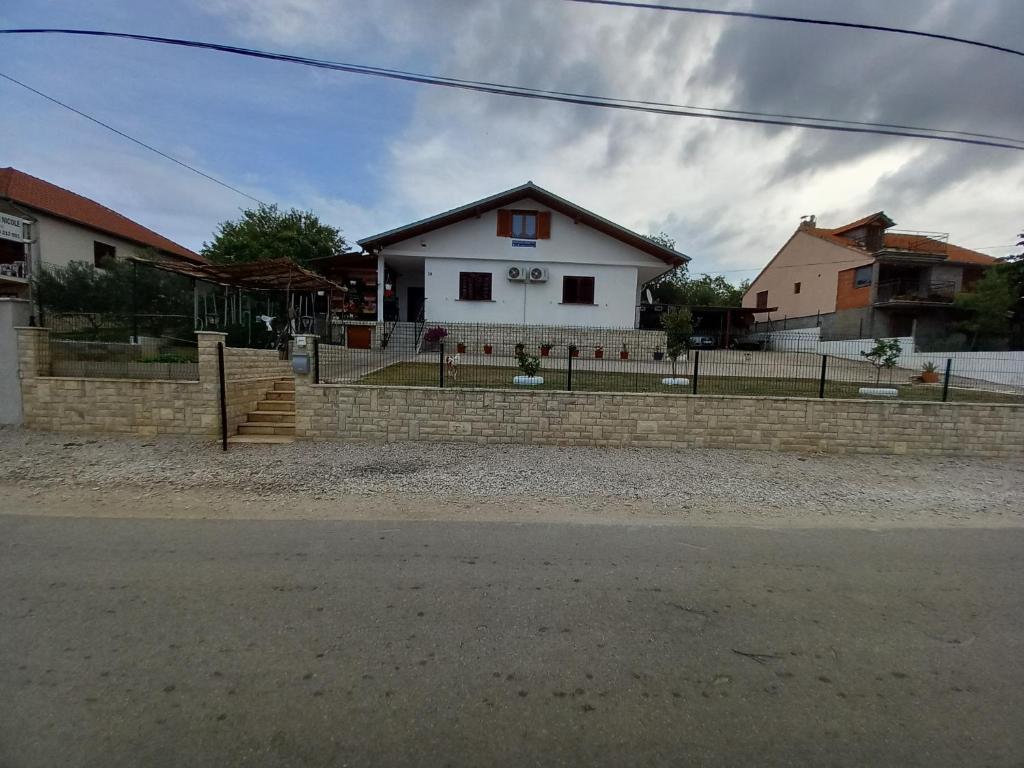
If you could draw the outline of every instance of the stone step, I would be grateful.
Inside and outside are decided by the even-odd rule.
[[[243,434],[234,436],[228,438],[228,444],[290,444],[295,442],[295,437],[286,435],[250,434]]]
[[[290,379],[288,380],[280,380],[275,382],[273,386],[273,391],[282,392],[295,392],[295,381]]]
[[[263,411],[278,411],[295,413],[295,401],[271,400],[260,400],[256,410]]]
[[[257,411],[248,412],[247,423],[282,423],[295,424],[295,412],[271,411]]]
[[[294,436],[295,430],[294,424],[289,424],[270,422],[251,422],[238,425],[238,431],[239,435],[289,435]]]
[[[279,391],[271,390],[266,393],[265,400],[291,401],[295,401],[295,394],[294,390],[288,391]]]

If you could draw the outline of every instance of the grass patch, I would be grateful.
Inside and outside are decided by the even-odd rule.
[[[699,376],[698,394],[723,395],[818,397],[819,381],[815,379],[764,377]],[[691,394],[691,386],[671,386],[662,384],[661,380],[667,373],[642,373],[577,370],[573,372],[572,391],[602,392]],[[567,373],[563,370],[542,369],[539,373],[544,379],[543,386],[515,387],[511,378],[521,372],[512,367],[461,365],[456,380],[445,374],[445,388],[481,388],[567,390]],[[359,384],[403,386],[437,386],[439,382],[438,364],[430,363],[401,362],[371,373],[360,379]],[[956,402],[1002,403],[1024,403],[1024,396],[977,390],[951,388],[949,400]],[[900,400],[923,401],[941,401],[942,386],[914,384],[888,384],[883,381],[879,386],[898,388]],[[859,398],[858,389],[864,386],[876,386],[873,381],[857,382],[826,381],[825,398]],[[889,398],[862,398],[883,401]]]

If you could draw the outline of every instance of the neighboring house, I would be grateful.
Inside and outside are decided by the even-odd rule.
[[[690,259],[530,183],[417,222],[360,240],[359,245],[376,260],[377,320],[464,322],[494,324],[517,323],[597,327],[636,327],[642,286]]]
[[[952,245],[945,233],[888,231],[895,223],[881,211],[840,227],[830,229],[817,227],[813,216],[806,219],[752,283],[743,300],[743,306],[752,308],[777,307],[771,319],[777,328],[781,319],[787,329],[820,327],[822,339],[840,339],[905,336],[940,336],[947,332],[956,294],[968,290],[996,260],[979,252]]]
[[[43,265],[62,266],[76,260],[100,266],[106,259],[126,257],[144,249],[153,249],[164,257],[189,263],[206,263],[201,256],[94,201],[12,168],[0,168],[0,296],[28,297],[30,276]]]

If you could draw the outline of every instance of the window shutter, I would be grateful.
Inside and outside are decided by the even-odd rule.
[[[550,239],[551,223],[551,213],[547,211],[538,212],[537,219],[537,239]]]
[[[498,210],[497,223],[497,237],[512,237],[512,214],[510,210]]]
[[[582,278],[580,282],[579,298],[579,302],[585,304],[594,304],[595,282],[594,278],[590,277],[591,278]]]

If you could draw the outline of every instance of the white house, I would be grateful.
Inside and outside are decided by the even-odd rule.
[[[529,182],[521,186],[408,225],[360,240],[359,245],[377,260],[377,320],[486,323],[491,324],[517,323],[595,327],[636,327],[641,287],[665,272],[689,261],[688,257],[599,216]]]
[[[13,168],[0,168],[0,296],[27,298],[31,278],[42,265],[63,266],[75,261],[101,266],[106,259],[129,257],[142,249],[152,249],[167,259],[190,263],[205,263],[201,256],[97,202]]]

